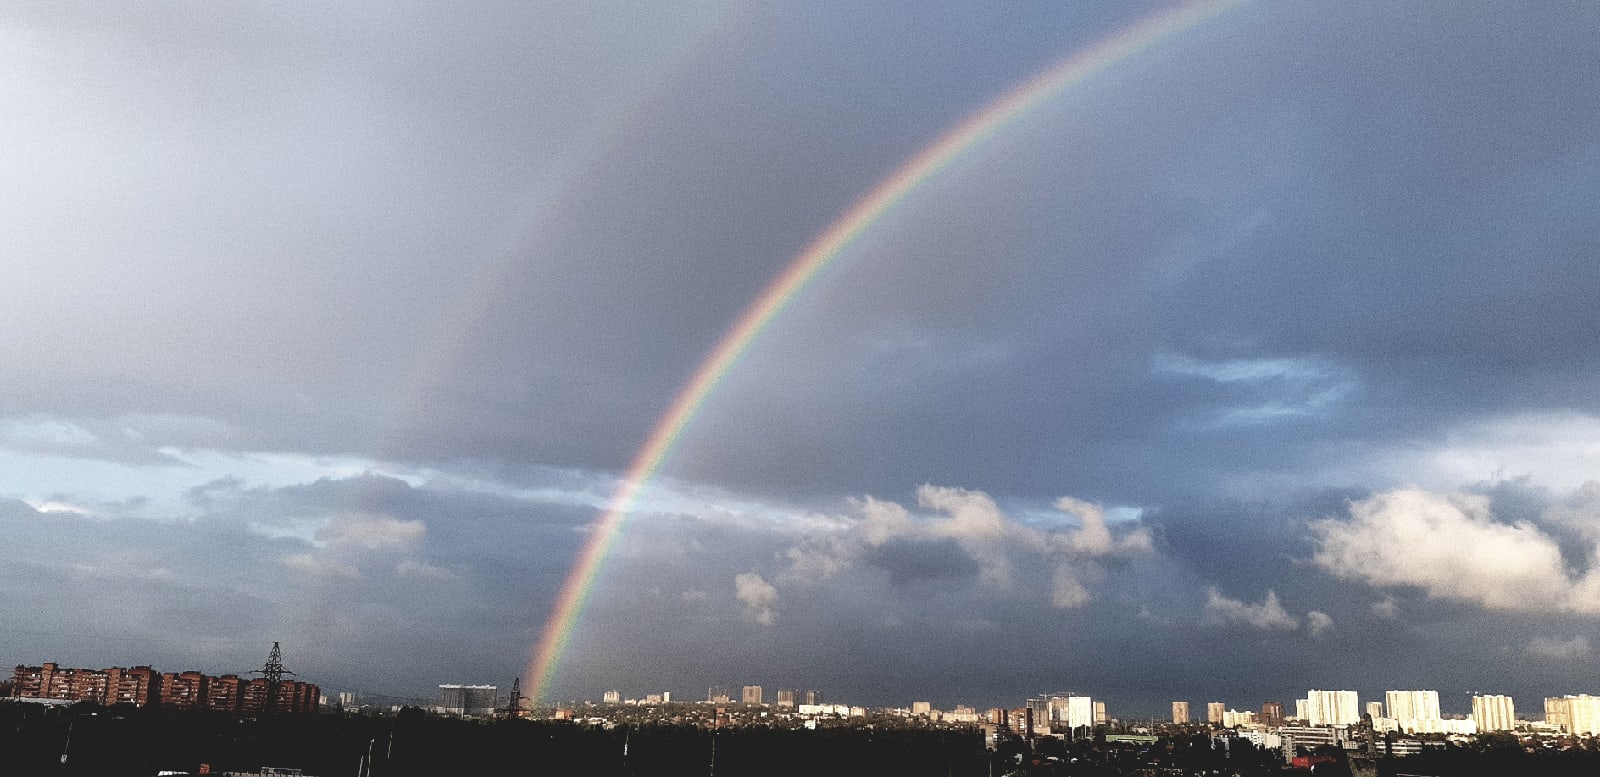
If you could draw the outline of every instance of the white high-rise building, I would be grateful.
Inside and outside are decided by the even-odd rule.
[[[1067,722],[1069,727],[1075,729],[1082,727],[1092,728],[1095,724],[1094,704],[1092,698],[1088,696],[1069,696],[1068,701],[1068,717]]]
[[[1436,720],[1441,718],[1437,691],[1420,690],[1402,691],[1386,691],[1385,702],[1389,718],[1400,720]]]
[[[1445,717],[1438,712],[1438,691],[1390,691],[1384,694],[1384,707],[1389,708],[1389,717],[1384,725],[1395,731],[1404,731],[1413,734],[1446,734]],[[1375,720],[1372,726],[1378,726]]]
[[[1366,715],[1370,718],[1375,721],[1383,717],[1383,703],[1375,701],[1371,701],[1366,704]]]
[[[1172,701],[1172,719],[1174,724],[1186,724],[1190,722],[1189,702],[1185,701]]]
[[[1547,698],[1545,702],[1547,722],[1557,723],[1563,726],[1567,733],[1576,735],[1591,734],[1600,734],[1600,697],[1593,697],[1586,694],[1570,695],[1557,698]]]
[[[1348,690],[1310,690],[1306,700],[1306,720],[1310,726],[1351,725],[1360,722],[1359,700],[1356,692]]]
[[[1568,710],[1568,719],[1573,722],[1573,734],[1600,734],[1600,698],[1587,694],[1579,694],[1566,697],[1566,710]]]
[[[1484,695],[1472,697],[1473,715],[1479,731],[1511,731],[1515,729],[1515,711],[1512,697],[1504,695]]]
[[[1564,731],[1569,731],[1570,721],[1564,699],[1559,697],[1546,697],[1544,701],[1544,708],[1545,712],[1544,719],[1546,723],[1560,727]]]
[[[1221,723],[1223,727],[1231,729],[1237,726],[1245,726],[1257,724],[1257,716],[1255,712],[1251,711],[1238,711],[1229,709],[1223,712]]]
[[[1207,722],[1216,725],[1221,725],[1223,722],[1223,716],[1227,709],[1226,703],[1220,702],[1208,702],[1207,707]]]
[[[1295,718],[1302,722],[1308,720],[1309,712],[1309,703],[1308,699],[1297,699],[1295,702]]]
[[[1053,696],[1049,698],[1049,714],[1052,723],[1070,730],[1085,727],[1092,728],[1095,724],[1094,702],[1091,696]]]
[[[439,700],[434,711],[443,714],[472,717],[488,717],[494,715],[497,701],[497,686],[487,685],[442,684],[438,686]]]

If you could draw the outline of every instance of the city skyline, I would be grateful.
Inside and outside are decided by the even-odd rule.
[[[0,361],[0,660],[248,671],[267,642],[293,646],[294,668],[323,687],[426,698],[439,682],[520,683],[545,701],[651,686],[689,700],[708,687],[818,690],[870,705],[916,700],[987,706],[1064,686],[1159,719],[1183,691],[1197,719],[1214,700],[1249,711],[1303,689],[1435,689],[1449,711],[1478,691],[1524,699],[1591,691],[1600,670],[1600,350],[1600,111],[1592,54],[1600,7],[1440,5],[1092,2],[999,9],[963,4],[556,3],[402,4],[387,11],[341,1],[254,9],[153,4],[99,11],[30,3],[0,9],[1,162],[10,191],[0,199]]]
[[[43,662],[38,666],[16,665],[10,692],[20,697],[82,698],[113,703],[117,700],[146,704],[146,699],[180,707],[202,704],[254,703],[242,696],[230,702],[205,701],[207,685],[221,687],[219,678],[195,671],[164,672],[143,664],[94,669]],[[1469,719],[1485,721],[1486,730],[1507,730],[1515,720],[1535,719],[1536,713],[1518,712],[1510,695],[1470,692],[1466,714],[1442,702],[1437,690],[1387,690],[1370,696],[1355,690],[1311,690],[1289,704],[1297,711],[1294,718],[1313,726],[1351,725],[1365,718],[1385,718],[1409,734],[1419,722]],[[724,686],[710,686],[702,699],[679,694],[677,703],[799,709],[823,704],[861,709],[902,709],[914,714],[953,710],[1008,709],[964,700],[948,703],[920,700],[863,705],[850,698],[824,702],[824,692],[813,688],[775,688],[769,701],[765,685],[745,684],[735,699]],[[1104,723],[1109,719],[1197,722],[1189,712],[1189,700],[1171,700],[1168,715],[1108,710],[1106,697],[1074,691],[1036,692],[1025,699],[1026,706],[1041,705],[1038,714],[1076,726]],[[495,683],[438,683],[439,703],[429,707],[481,708],[480,714],[504,714],[511,706],[511,695],[501,698]],[[1276,698],[1242,703],[1212,700],[1204,702],[1204,722],[1232,727],[1235,714],[1247,716],[1249,725],[1281,726],[1286,706]],[[1600,696],[1564,692],[1543,696],[1544,718],[1566,724],[1580,718],[1585,728],[1600,732]],[[612,688],[598,695],[545,702],[548,709],[572,703],[651,706],[674,703],[674,690],[655,687],[637,695]],[[389,694],[325,688],[313,683],[285,680],[286,686],[309,687],[312,700],[321,692],[325,704],[350,704],[359,698],[397,698]],[[266,688],[271,676],[251,680],[248,675],[264,673],[254,669],[242,680],[235,673],[223,676],[236,696],[244,693],[245,684]],[[531,712],[541,707],[519,692],[520,677],[510,685],[522,708]],[[280,668],[276,644],[266,669]],[[1582,707],[1552,707],[1552,703],[1572,704],[1581,699]],[[465,702],[475,692],[482,700]],[[937,698],[937,694],[922,694],[919,699]],[[53,686],[67,695],[51,694]],[[1422,733],[1444,733],[1424,728]]]

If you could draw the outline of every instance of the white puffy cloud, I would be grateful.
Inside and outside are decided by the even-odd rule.
[[[1134,555],[1153,551],[1153,544],[1149,531],[1142,527],[1126,532],[1119,539],[1113,536],[1108,526],[1101,506],[1071,497],[1062,497],[1054,504],[1059,511],[1079,518],[1081,528],[1076,533],[1067,533],[1064,538],[1067,544],[1074,550],[1085,555],[1096,556],[1119,554]]]
[[[344,578],[353,580],[364,577],[369,572],[383,577],[389,574],[434,580],[450,580],[454,577],[447,569],[428,563],[417,557],[420,543],[426,533],[426,525],[420,520],[404,520],[381,514],[342,513],[325,520],[314,532],[314,539],[305,550],[286,555],[280,561],[287,567],[316,579]],[[270,526],[253,526],[252,530],[265,536],[294,537],[294,532],[273,533]]]
[[[1331,617],[1325,613],[1315,610],[1307,612],[1306,621],[1307,632],[1314,637],[1321,637],[1331,630],[1333,626],[1333,621]]]
[[[859,509],[862,519],[858,530],[867,544],[880,545],[895,537],[914,532],[916,528],[909,512],[901,505],[867,497],[860,502]]]
[[[855,551],[835,536],[808,540],[786,549],[783,554],[789,564],[784,576],[791,580],[818,580],[830,578],[848,569]]]
[[[979,565],[983,582],[999,587],[1010,587],[1012,580],[1011,560],[1005,550],[1013,542],[1028,543],[1038,541],[1027,529],[1009,520],[988,495],[978,491],[925,485],[918,490],[919,503],[924,507],[942,512],[948,517],[924,524],[927,536],[954,539]]]
[[[1334,576],[1379,587],[1409,587],[1421,589],[1432,597],[1468,602],[1493,610],[1528,610],[1600,615],[1600,574],[1592,568],[1569,573],[1556,540],[1531,522],[1506,523],[1495,519],[1487,497],[1463,494],[1439,494],[1417,489],[1388,491],[1351,504],[1349,518],[1316,521],[1310,526],[1316,537],[1315,563]]]
[[[1025,568],[1030,579],[1044,577],[1036,572],[1048,569],[1050,605],[1061,610],[1084,606],[1093,597],[1085,583],[1103,574],[1096,561],[1133,557],[1154,552],[1150,531],[1141,526],[1113,531],[1099,505],[1069,497],[1059,498],[1054,507],[1079,523],[1072,529],[1041,529],[1018,521],[1007,515],[987,494],[977,490],[925,485],[918,489],[918,505],[933,514],[916,514],[902,505],[868,497],[857,502],[858,517],[844,524],[840,532],[809,538],[782,553],[787,565],[782,579],[795,582],[827,579],[853,568],[876,550],[899,541],[918,543],[954,543],[963,558],[976,566],[979,583],[992,588],[1011,589],[1017,581],[1019,565]]]
[[[1541,517],[1548,525],[1564,528],[1575,532],[1592,542],[1600,543],[1600,482],[1591,480],[1585,482],[1571,493],[1548,508]]]
[[[1269,590],[1261,603],[1254,604],[1224,596],[1215,586],[1208,588],[1205,609],[1207,615],[1225,622],[1241,623],[1259,629],[1293,631],[1300,627],[1300,621],[1284,609],[1274,591]]]
[[[745,614],[746,618],[763,626],[772,626],[776,620],[775,608],[778,600],[778,590],[757,573],[741,573],[735,577],[735,595],[737,600],[745,605]]]

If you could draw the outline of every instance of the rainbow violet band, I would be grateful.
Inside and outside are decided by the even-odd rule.
[[[1151,15],[1062,60],[991,103],[942,135],[877,185],[807,246],[744,312],[694,372],[639,449],[608,506],[593,525],[589,537],[562,586],[525,673],[534,679],[529,696],[537,704],[549,691],[565,649],[581,617],[606,558],[642,490],[658,472],[680,436],[742,354],[806,286],[861,235],[930,178],[1028,112],[1123,61],[1238,6],[1243,0],[1192,3]]]

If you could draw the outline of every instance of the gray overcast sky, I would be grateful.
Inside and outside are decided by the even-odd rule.
[[[856,703],[1014,704],[1030,693],[1069,688],[1106,698],[1113,715],[1159,714],[1169,698],[1253,707],[1316,687],[1435,688],[1460,713],[1470,691],[1508,692],[1535,713],[1540,695],[1600,691],[1600,365],[1600,6],[1586,3],[1258,3],[1246,3],[1138,53],[1000,129],[874,224],[774,321],[694,419],[611,553],[552,689],[560,699],[667,689],[693,699],[711,685],[815,688]],[[291,668],[329,688],[418,695],[443,682],[509,682],[523,667],[584,537],[654,422],[728,327],[811,239],[939,135],[1040,71],[1173,6],[1161,3],[571,3],[365,4],[8,3],[0,17],[0,528],[0,660],[236,672],[258,666],[277,639]]]

